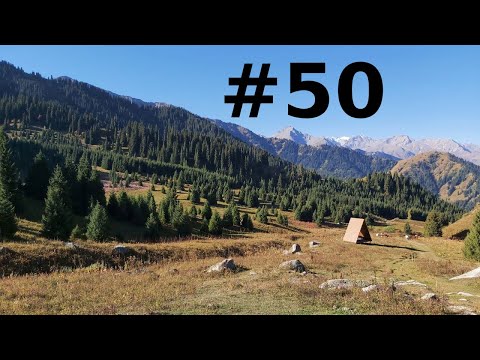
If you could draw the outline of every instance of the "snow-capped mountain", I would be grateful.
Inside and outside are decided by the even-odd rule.
[[[302,145],[307,145],[315,147],[319,147],[325,145],[338,146],[336,139],[319,136],[321,137],[315,137],[311,135],[302,133],[296,129],[292,126],[289,126],[280,131],[272,136],[272,138],[282,139],[294,141],[296,143]]]
[[[462,144],[454,140],[448,139],[414,139],[406,135],[401,135],[383,139],[375,139],[370,137],[364,136],[341,137],[337,138],[327,137],[317,137],[303,133],[290,126],[272,136],[272,138],[277,138],[288,139],[299,144],[306,144],[312,146],[317,147],[327,144],[333,146],[337,146],[346,147],[355,150],[361,150],[368,154],[376,154],[380,156],[384,155],[399,159],[405,159],[410,158],[418,154],[433,151],[446,152],[472,162],[480,166],[480,146],[473,144]]]

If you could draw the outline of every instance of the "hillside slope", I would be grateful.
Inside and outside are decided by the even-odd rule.
[[[467,213],[457,221],[443,228],[443,236],[447,238],[462,239],[466,237],[471,226],[473,222],[475,216],[480,209],[480,205],[477,205],[473,210]]]
[[[391,172],[406,176],[410,178],[432,192],[438,194],[442,199],[447,200],[467,209],[472,209],[479,200],[480,194],[480,167],[448,153],[432,152],[420,154],[412,158],[400,161],[392,168]]]

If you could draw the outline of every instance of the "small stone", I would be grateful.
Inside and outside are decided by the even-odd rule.
[[[299,244],[293,244],[290,250],[290,253],[293,254],[300,252],[301,252],[301,248]]]
[[[366,287],[371,284],[370,283],[366,281],[360,280],[338,279],[332,279],[322,283],[319,287],[322,289],[347,289],[355,287],[362,287],[362,288]]]
[[[407,281],[399,281],[394,283],[395,286],[415,286],[426,287],[428,286],[424,284],[414,280],[409,280]]]
[[[175,275],[179,273],[179,270],[175,268],[171,269],[167,272],[170,274]]]
[[[468,300],[464,298],[457,299],[460,301],[464,301],[464,302],[468,301]]]
[[[436,294],[432,293],[428,293],[424,295],[421,298],[421,300],[438,300],[438,298]]]
[[[367,286],[362,288],[362,291],[366,293],[377,290],[379,289],[378,285],[374,284]]]
[[[252,275],[256,275],[258,274],[254,271],[250,271],[249,274]]]
[[[298,260],[291,260],[283,262],[279,266],[280,268],[288,270],[291,270],[302,273],[306,271],[306,269],[304,265]]]
[[[74,250],[78,249],[78,246],[72,242],[66,242],[65,244],[65,248],[69,249]]]
[[[225,259],[218,263],[209,267],[210,268],[206,271],[209,273],[214,272],[222,272],[226,270],[230,270],[233,271],[237,269],[237,267],[234,262],[233,259],[229,258]]]
[[[309,243],[309,247],[312,248],[314,248],[320,246],[320,243],[316,241],[310,241]]]

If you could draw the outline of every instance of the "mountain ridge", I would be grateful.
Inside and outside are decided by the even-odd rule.
[[[314,136],[302,132],[289,125],[272,136],[272,137],[288,139],[296,142],[300,144],[307,144],[311,146],[317,146],[316,143],[322,141],[317,139],[323,139],[333,146],[339,146],[349,148],[353,150],[362,150],[369,154],[375,153],[388,155],[400,160],[413,157],[418,154],[433,151],[447,152],[480,166],[480,146],[469,143],[462,143],[452,139],[427,138],[415,139],[407,135],[399,135],[377,139],[363,135],[335,137]],[[289,136],[289,134],[296,134],[296,136]]]

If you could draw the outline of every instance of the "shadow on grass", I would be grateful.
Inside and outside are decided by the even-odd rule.
[[[303,229],[297,228],[293,226],[285,226],[275,223],[269,222],[268,225],[278,228],[291,231],[293,232],[306,233],[311,233],[308,231]]]
[[[366,243],[361,243],[361,245],[372,246],[384,247],[402,249],[409,250],[419,252],[426,252],[423,250],[417,249],[412,247],[404,246],[392,245],[384,244]]]

